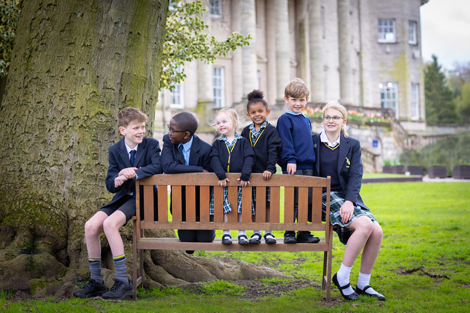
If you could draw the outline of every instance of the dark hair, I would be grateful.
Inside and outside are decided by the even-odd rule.
[[[177,114],[171,119],[178,125],[178,127],[182,129],[180,130],[189,131],[192,137],[198,128],[198,123],[194,115],[189,112],[182,112]]]
[[[119,126],[126,127],[133,121],[144,122],[146,122],[148,119],[147,115],[138,109],[133,107],[127,107],[118,113],[117,117],[119,125]]]
[[[252,92],[248,93],[247,98],[248,102],[247,103],[247,111],[249,111],[250,104],[251,105],[258,103],[262,103],[268,110],[268,104],[264,98],[264,92],[258,89],[254,89]]]

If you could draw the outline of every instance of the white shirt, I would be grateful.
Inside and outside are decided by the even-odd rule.
[[[320,140],[321,142],[325,142],[327,143],[329,147],[333,148],[338,145],[340,144],[340,137],[342,136],[338,136],[337,140],[332,143],[330,143],[330,142],[324,130],[323,130],[320,135]]]

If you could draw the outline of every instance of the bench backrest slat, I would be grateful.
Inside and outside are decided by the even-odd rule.
[[[161,201],[161,199],[167,199],[168,197],[168,190],[167,186],[159,186],[158,189],[158,220],[161,221],[168,221],[168,201]]]
[[[322,188],[329,186],[329,179],[315,177],[299,176],[275,175],[268,181],[270,185],[270,209],[266,210],[266,202],[261,200],[266,198],[267,189],[266,183],[261,174],[252,174],[250,178],[251,186],[242,188],[242,207],[241,226],[238,220],[238,183],[236,179],[239,174],[229,173],[228,196],[232,209],[227,215],[227,222],[224,224],[223,202],[224,192],[223,187],[217,185],[219,179],[212,173],[197,174],[195,173],[189,174],[157,175],[138,181],[137,186],[142,185],[143,196],[137,191],[137,199],[144,198],[143,220],[140,216],[140,201],[137,201],[137,207],[138,227],[142,229],[156,228],[151,223],[162,223],[161,227],[167,229],[190,229],[190,225],[194,229],[250,229],[254,227],[249,225],[255,223],[266,223],[265,227],[274,224],[280,224],[282,219],[284,224],[291,224],[294,230],[305,229],[304,224],[310,227],[314,224],[320,224],[319,228],[325,231],[329,227],[322,222]],[[252,217],[252,186],[256,187],[256,216]],[[172,222],[169,222],[168,209],[168,186],[171,187]],[[308,223],[309,217],[309,187],[312,187],[312,224]],[[214,215],[213,222],[210,222],[210,215],[211,189],[213,189],[214,201]],[[281,188],[284,188],[284,216],[281,218]],[[294,205],[298,205],[298,211],[297,222],[294,224]],[[154,184],[158,185],[158,197],[154,197]],[[294,203],[296,186],[298,189],[298,204]],[[154,206],[156,206],[158,214],[154,215]],[[271,229],[284,229],[286,225],[284,226]],[[153,203],[156,198],[158,203]]]

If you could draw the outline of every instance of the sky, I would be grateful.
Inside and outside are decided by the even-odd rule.
[[[421,18],[422,54],[424,62],[431,61],[432,54],[436,54],[439,65],[448,70],[453,70],[455,61],[466,64],[470,62],[470,0],[431,0],[426,4],[422,5],[420,10]]]

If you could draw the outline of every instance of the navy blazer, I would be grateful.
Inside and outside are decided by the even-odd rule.
[[[193,141],[191,147],[189,161],[189,165],[185,165],[183,153],[179,150],[178,146],[171,143],[168,133],[163,138],[163,149],[161,159],[163,170],[166,174],[182,173],[199,172],[203,172],[203,169],[211,172],[210,161],[211,145],[205,142],[195,135],[193,135]]]
[[[125,144],[125,138],[122,138],[120,141],[113,145],[108,149],[109,153],[109,165],[106,178],[106,186],[108,191],[115,194],[111,202],[106,205],[108,205],[117,201],[130,192],[135,192],[135,179],[126,180],[121,186],[115,187],[114,179],[118,177],[120,170],[131,167],[129,156]],[[135,163],[134,167],[138,168],[136,174],[139,179],[142,179],[153,175],[162,173],[162,169],[160,161],[160,150],[159,143],[156,139],[144,137],[142,143],[139,143],[135,157]]]
[[[360,191],[362,182],[363,168],[361,157],[361,153],[360,142],[354,138],[346,137],[341,132],[340,137],[340,141],[338,161],[338,173],[340,184],[345,194],[345,200],[351,201],[356,205],[358,205],[366,209],[368,209],[364,203],[360,195]],[[320,134],[312,135],[316,159],[314,169],[314,176],[320,176],[320,143],[321,145]]]

